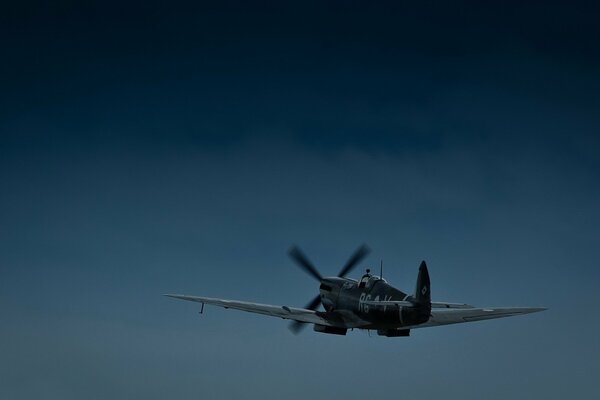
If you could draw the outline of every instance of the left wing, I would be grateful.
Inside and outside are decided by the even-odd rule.
[[[243,311],[260,314],[303,322],[328,326],[335,326],[331,322],[324,318],[315,311],[307,309],[284,306],[271,305],[241,301],[221,299],[206,297],[191,296],[174,294],[165,294],[165,296],[183,300],[191,301],[206,304]]]
[[[458,309],[433,309],[429,320],[425,323],[410,327],[411,328],[419,328],[444,325],[469,322],[508,317],[538,312],[546,310],[546,308],[520,307],[515,307],[511,308],[480,308]]]
[[[389,300],[385,301],[373,300],[369,300],[367,301],[363,301],[363,304],[371,306],[391,306],[412,307],[415,305],[413,302],[405,300]],[[435,302],[431,302],[431,307],[434,309],[438,308],[447,309],[473,309],[477,307],[462,303]]]
[[[505,307],[501,308],[477,308],[467,304],[457,303],[431,302],[432,308],[430,317],[428,321],[422,324],[404,327],[402,329],[410,329],[478,321],[507,317],[537,312],[546,310],[546,308],[520,307],[515,307],[509,308]],[[377,301],[369,300],[362,303],[371,306],[393,306],[410,308],[416,305],[409,301],[399,301],[395,300],[385,301]]]

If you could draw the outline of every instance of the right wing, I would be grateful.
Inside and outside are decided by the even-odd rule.
[[[302,322],[330,326],[335,326],[331,322],[324,318],[315,311],[307,309],[284,306],[271,305],[233,300],[220,299],[207,297],[191,296],[175,294],[165,294],[165,296],[178,299],[190,301],[222,307],[227,309],[229,308],[254,313]]]

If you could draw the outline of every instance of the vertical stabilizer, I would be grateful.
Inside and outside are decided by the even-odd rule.
[[[422,261],[420,265],[416,288],[414,297],[417,304],[423,305],[431,307],[430,281],[427,267],[425,261]]]

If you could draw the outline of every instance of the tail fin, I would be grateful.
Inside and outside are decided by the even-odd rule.
[[[427,267],[425,261],[422,261],[419,268],[419,271],[415,293],[415,299],[417,304],[427,305],[431,306],[430,280]]]

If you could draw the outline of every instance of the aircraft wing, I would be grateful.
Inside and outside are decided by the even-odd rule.
[[[271,305],[241,301],[221,299],[206,297],[193,296],[174,294],[165,294],[165,296],[183,300],[218,306],[228,309],[233,309],[270,316],[302,322],[330,326],[335,326],[330,322],[321,316],[315,311],[307,309],[284,306]]]
[[[513,316],[527,314],[546,310],[546,308],[520,307],[512,308],[479,308],[457,309],[432,309],[431,316],[428,322],[407,328],[419,328],[469,322],[508,317]]]
[[[401,301],[397,300],[382,301],[376,300],[370,300],[368,301],[363,301],[363,304],[371,306],[393,306],[410,307],[414,306],[414,303],[404,300]],[[461,303],[436,302],[432,302],[431,305],[433,309],[441,308],[442,309],[474,309],[475,307],[467,304]]]
[[[469,322],[508,317],[513,316],[537,312],[545,310],[547,308],[518,307],[508,308],[477,308],[468,304],[454,303],[432,302],[431,318],[425,323],[412,326],[403,327],[403,329],[410,329]],[[414,303],[407,301],[374,301],[370,300],[362,303],[371,306],[382,306],[413,307]]]

